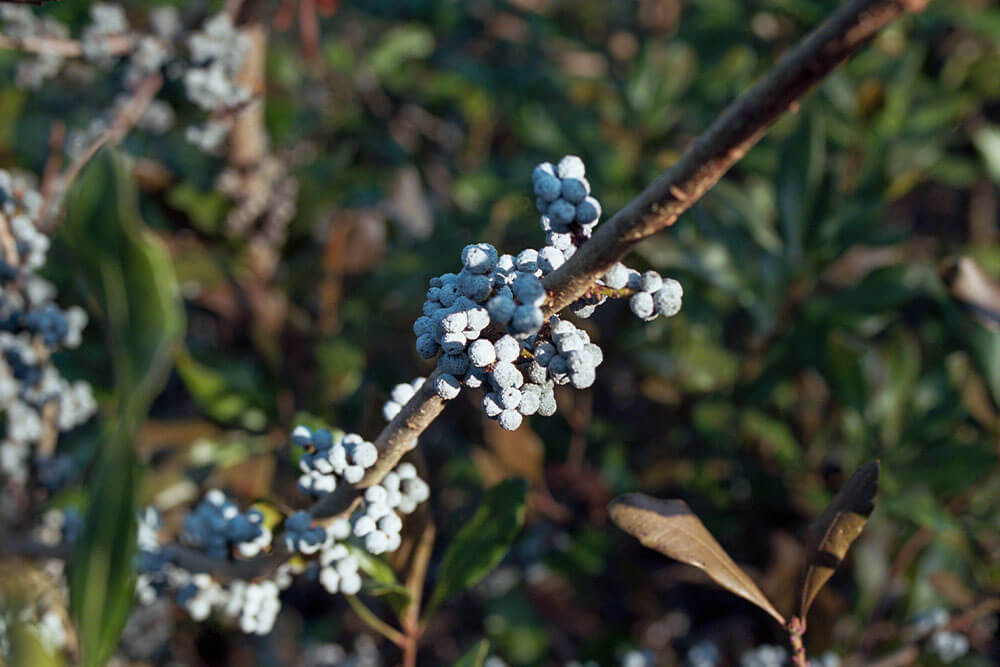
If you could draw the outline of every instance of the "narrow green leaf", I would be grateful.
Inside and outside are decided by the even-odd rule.
[[[804,620],[815,597],[841,563],[852,543],[857,539],[874,507],[874,498],[878,489],[879,461],[873,461],[861,467],[847,482],[811,527],[807,547],[807,566],[801,595],[800,618]]]
[[[500,563],[521,526],[524,518],[527,484],[522,479],[508,479],[490,489],[472,518],[464,525],[450,544],[443,558],[438,580],[425,614],[429,616],[440,603],[473,585]]]
[[[371,582],[365,586],[366,593],[378,597],[383,597],[397,615],[402,614],[410,604],[412,600],[410,592],[398,580],[393,570],[385,561],[362,548],[348,543],[347,548],[358,561],[360,570],[369,576]]]
[[[482,667],[489,654],[490,643],[487,639],[483,639],[471,647],[454,665],[454,667]]]
[[[59,235],[74,257],[75,267],[99,312],[112,357],[116,405],[104,428],[104,436],[95,456],[97,462],[88,498],[84,532],[76,550],[69,575],[71,612],[79,630],[83,665],[104,665],[115,648],[133,602],[133,556],[135,549],[138,467],[132,443],[151,403],[165,382],[185,323],[177,283],[167,251],[145,230],[139,217],[137,192],[127,160],[107,150],[95,157],[67,195],[66,216]]]
[[[615,524],[638,539],[643,545],[658,551],[674,559],[701,569],[717,583],[731,592],[753,603],[784,625],[786,621],[747,574],[735,563],[683,500],[661,500],[639,493],[629,493],[613,500],[610,506],[610,515]]]
[[[81,174],[67,196],[66,217],[59,230],[59,237],[73,254],[77,271],[94,300],[102,310],[103,325],[113,357],[116,394],[126,410],[142,415],[161,388],[170,369],[184,325],[184,316],[177,282],[167,250],[143,225],[139,215],[137,191],[127,158],[107,150],[97,155]]]

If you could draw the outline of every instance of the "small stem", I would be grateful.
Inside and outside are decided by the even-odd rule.
[[[802,639],[806,629],[805,623],[797,617],[793,617],[787,622],[786,629],[789,634],[789,640],[793,650],[792,660],[792,664],[798,667],[809,667],[806,651]]]
[[[38,216],[40,231],[47,231],[49,225],[48,214],[55,198],[64,195],[72,183],[86,165],[103,146],[116,144],[121,141],[143,114],[161,87],[164,80],[157,72],[145,78],[138,86],[133,94],[106,131],[101,134],[90,146],[72,162],[57,183],[53,181],[52,192],[43,200],[41,210]]]
[[[409,639],[399,631],[378,618],[363,602],[354,595],[345,595],[350,605],[357,615],[371,628],[391,641],[399,647],[405,650],[409,647]]]

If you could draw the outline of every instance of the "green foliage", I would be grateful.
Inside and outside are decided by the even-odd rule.
[[[472,646],[459,660],[455,662],[454,667],[482,667],[482,666],[489,654],[489,640],[483,639]]]
[[[500,563],[524,521],[525,503],[527,484],[521,479],[504,480],[489,490],[475,513],[463,526],[449,543],[441,564],[436,584],[425,613],[429,616],[442,602],[473,585]]]
[[[151,402],[163,386],[185,323],[171,264],[164,248],[143,229],[137,209],[137,194],[127,158],[105,150],[83,172],[66,199],[66,219],[60,230],[60,239],[73,250],[78,274],[99,311],[111,354],[117,402],[106,421],[88,497],[84,533],[74,552],[70,577],[71,609],[78,628],[85,665],[104,665],[116,646],[132,605],[139,468],[132,445]]]

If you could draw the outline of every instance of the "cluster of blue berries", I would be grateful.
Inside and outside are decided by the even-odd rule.
[[[139,516],[136,596],[140,603],[149,606],[163,595],[172,593],[175,602],[197,621],[204,621],[213,613],[235,621],[244,633],[267,634],[272,628],[280,607],[279,592],[291,583],[288,564],[282,565],[272,579],[253,581],[235,580],[220,582],[207,572],[193,572],[177,565],[176,548],[161,543],[162,522],[157,510],[149,508]],[[185,518],[181,534],[181,542],[214,558],[224,560],[234,553],[245,558],[253,557],[270,546],[271,534],[260,511],[252,509],[241,514],[234,503],[219,490],[211,490],[191,514]]]
[[[489,243],[467,245],[461,253],[462,267],[459,273],[446,273],[430,280],[422,315],[413,323],[417,352],[424,358],[438,357],[433,389],[441,399],[452,400],[464,386],[484,389],[483,412],[507,431],[518,428],[526,415],[553,415],[557,408],[553,387],[569,384],[581,389],[592,385],[604,354],[585,331],[554,314],[546,320],[541,307],[548,297],[541,278],[560,268],[592,234],[601,216],[601,205],[592,195],[581,158],[567,155],[557,165],[542,163],[533,170],[532,183],[547,244],[539,250],[527,249],[516,255],[502,255]],[[570,306],[578,316],[589,317],[609,296],[629,297],[632,311],[644,320],[675,315],[680,309],[683,293],[680,284],[653,271],[640,274],[618,263],[597,283],[596,288]],[[422,383],[396,386],[382,411],[386,419],[392,419]]]
[[[323,526],[316,523],[308,511],[297,511],[287,518],[285,524],[285,540],[287,548],[292,552],[298,551],[305,555],[315,554],[327,540],[327,532]]]
[[[214,489],[207,493],[205,497],[192,512],[185,517],[180,537],[183,543],[196,548],[217,559],[226,559],[234,553],[243,558],[250,558],[259,554],[270,546],[272,537],[271,532],[264,522],[264,515],[258,509],[251,509],[245,513],[241,513],[235,503],[225,497],[221,491]]]
[[[237,621],[243,632],[263,634],[270,631],[280,606],[279,592],[290,586],[294,576],[303,574],[321,584],[329,593],[357,594],[363,585],[357,549],[376,555],[394,551],[401,545],[402,516],[411,513],[430,497],[430,489],[412,464],[403,462],[385,476],[381,482],[366,489],[360,504],[351,515],[320,521],[304,510],[294,512],[283,521],[283,543],[294,557],[283,563],[269,579],[220,582],[207,572],[191,572],[179,566],[175,546],[161,544],[159,515],[150,509],[140,517],[137,598],[148,605],[172,590],[176,602],[196,620],[203,620],[214,614]],[[220,491],[212,490],[184,519],[179,542],[219,560],[254,557],[270,547],[272,534],[261,511],[252,509],[244,513]],[[299,426],[290,435],[294,445],[303,449],[300,463],[306,483],[300,477],[300,488],[318,496],[336,488],[338,478],[355,484],[375,462],[378,454],[373,444],[356,435]],[[396,397],[408,401],[409,394],[396,392]],[[404,385],[412,392],[417,383]]]
[[[315,496],[320,496],[335,491],[339,477],[351,484],[359,482],[367,469],[374,465],[377,459],[377,451],[374,445],[356,434],[335,434],[328,429],[320,428],[313,431],[304,426],[297,426],[291,434],[291,442],[304,450],[299,461],[299,466],[302,473],[299,479],[299,487],[304,493]]]

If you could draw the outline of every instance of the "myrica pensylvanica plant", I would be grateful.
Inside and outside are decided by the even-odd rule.
[[[563,157],[557,165],[542,162],[532,172],[532,184],[546,245],[539,249],[524,249],[516,255],[501,254],[489,243],[467,245],[461,253],[462,269],[457,273],[445,273],[430,280],[422,315],[413,323],[417,352],[425,358],[438,357],[433,389],[442,400],[455,399],[463,386],[483,390],[482,411],[506,430],[518,429],[526,415],[552,416],[557,411],[554,386],[570,384],[580,390],[591,386],[604,356],[599,346],[592,342],[587,332],[557,314],[545,319],[541,307],[547,296],[541,279],[561,267],[591,236],[601,217],[601,205],[592,195],[582,159],[571,155]],[[662,278],[656,271],[639,272],[617,262],[587,294],[569,306],[575,315],[585,319],[610,298],[628,298],[631,311],[645,321],[678,314],[684,292],[677,280]],[[398,385],[382,413],[388,419],[394,417],[407,394],[407,385]]]
[[[137,598],[146,605],[165,598],[175,601],[196,620],[227,619],[247,633],[270,633],[281,607],[280,594],[298,575],[315,581],[332,594],[356,595],[364,585],[360,557],[390,553],[400,548],[403,519],[429,498],[429,489],[410,462],[400,463],[374,481],[367,479],[379,462],[379,448],[359,435],[298,426],[288,439],[298,454],[300,492],[318,504],[345,487],[365,485],[348,513],[330,516],[308,509],[254,505],[243,509],[220,489],[208,490],[185,518],[175,544],[165,533],[158,512],[151,508],[140,516]],[[525,416],[556,413],[555,386],[591,387],[604,354],[587,333],[561,314],[544,315],[543,306],[550,295],[542,282],[589,242],[601,216],[601,205],[591,193],[582,160],[568,155],[557,163],[536,166],[531,180],[546,244],[509,255],[481,242],[464,248],[459,271],[431,278],[422,314],[414,324],[417,351],[426,359],[437,358],[432,391],[443,400],[455,399],[463,386],[483,389],[482,411],[506,430],[518,429]],[[204,125],[187,127],[185,137],[208,152],[224,149],[236,115],[254,102],[254,95],[237,81],[251,46],[248,36],[221,13],[186,31],[177,13],[168,7],[150,11],[147,31],[132,30],[121,6],[99,3],[91,6],[91,22],[78,39],[79,53],[39,51],[34,60],[19,63],[18,80],[31,87],[59,74],[70,56],[107,71],[121,65],[124,95],[108,108],[119,112],[146,82],[162,76],[180,82],[187,98],[210,117]],[[41,197],[8,178],[9,187],[0,189],[0,207],[5,211],[0,271],[4,292],[0,345],[7,375],[0,378],[0,402],[5,412],[9,440],[0,449],[3,470],[26,457],[8,443],[22,441],[48,457],[55,443],[47,422],[66,430],[85,420],[95,408],[88,389],[70,393],[47,359],[51,351],[78,343],[84,320],[74,311],[60,311],[48,290],[30,274],[43,263],[46,240],[29,222],[42,216]],[[684,294],[678,281],[616,263],[569,307],[575,317],[586,318],[610,298],[627,298],[631,312],[644,321],[676,315]],[[258,191],[237,206],[229,226],[239,229],[269,209],[278,222],[277,244],[283,240],[281,229],[293,213],[295,187],[279,161],[262,159],[257,170],[270,189],[280,182],[276,198],[261,199]],[[4,36],[24,41],[37,37],[69,40],[69,30],[50,18],[39,19],[29,8],[2,6]],[[70,156],[85,156],[94,139],[108,130],[112,120],[108,115],[72,133],[66,149]],[[52,512],[44,527],[45,542],[72,542],[80,524],[70,512]],[[175,111],[160,99],[147,104],[136,126],[158,132],[169,130]],[[395,387],[382,410],[386,420],[393,420],[427,381],[420,378]],[[932,637],[942,660],[965,652],[960,640],[941,627]],[[781,663],[787,652],[775,647],[763,647],[743,655],[747,666]],[[70,468],[51,458],[37,476],[47,487],[58,489]],[[220,175],[217,188],[238,200],[246,184],[238,167]],[[223,566],[271,559],[271,565],[245,577],[225,575]],[[795,658],[803,660],[804,612],[788,626],[798,644]],[[756,595],[744,580],[729,588],[746,597]],[[710,648],[699,652],[699,665],[713,662]],[[0,653],[4,652],[4,625],[0,622]],[[35,621],[41,627],[51,622],[47,614]],[[664,553],[685,552],[667,544]],[[692,557],[686,560],[704,568],[704,561]]]

